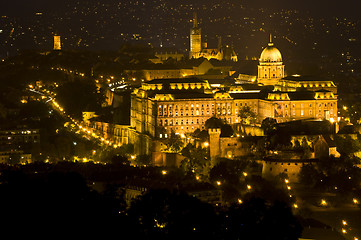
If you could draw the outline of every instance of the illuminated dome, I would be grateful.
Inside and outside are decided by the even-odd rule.
[[[270,43],[268,43],[268,45],[262,52],[260,58],[260,62],[282,62],[282,57],[281,53],[274,45],[272,41],[272,39],[270,39]]]

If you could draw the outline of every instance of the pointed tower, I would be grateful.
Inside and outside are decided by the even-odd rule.
[[[284,78],[285,74],[284,73],[284,65],[283,65],[281,52],[275,47],[274,48],[274,44],[272,40],[272,36],[270,33],[270,40],[267,47],[262,51],[259,61],[258,70],[258,80],[257,78],[258,83],[261,83],[265,85],[275,85],[280,79]]]
[[[193,26],[190,31],[190,49],[189,58],[193,58],[192,57],[196,58],[198,57],[200,53],[202,48],[201,37],[201,28],[198,27],[197,16],[196,12],[195,14],[194,12],[193,22]]]

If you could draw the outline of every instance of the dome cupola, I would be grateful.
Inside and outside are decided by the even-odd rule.
[[[270,42],[269,42],[267,47],[262,51],[259,61],[262,62],[267,63],[278,62],[282,62],[282,57],[281,53],[274,45],[272,41],[272,35],[270,35]]]

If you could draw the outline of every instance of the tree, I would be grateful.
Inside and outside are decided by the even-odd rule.
[[[220,128],[221,130],[221,136],[224,137],[229,137],[233,135],[234,131],[231,125],[227,124],[224,120],[214,117],[210,117],[212,118],[207,119],[205,123],[205,129],[207,130],[210,128]]]
[[[164,142],[167,147],[167,151],[172,152],[179,152],[184,144],[182,139],[180,135],[174,133],[173,129],[172,129],[170,134],[168,138],[166,138]]]
[[[270,135],[274,134],[277,128],[277,120],[273,118],[268,117],[264,119],[261,124],[261,128],[264,130],[264,134],[266,135]]]
[[[220,225],[216,214],[212,206],[186,194],[181,192],[165,190],[152,190],[138,198],[132,203],[127,213],[132,226],[134,226],[134,234],[138,235],[135,239],[217,239],[220,232]]]
[[[92,82],[88,81],[74,80],[76,81],[67,82],[60,86],[57,90],[57,99],[59,103],[65,110],[67,112],[73,115],[77,118],[81,119],[82,115],[82,112],[87,111],[96,111],[101,109],[101,106],[105,99],[104,93],[98,92],[97,86]]]
[[[224,121],[220,119],[215,117],[210,117],[212,118],[207,119],[205,123],[205,129],[208,130],[210,128],[220,128],[224,125]]]
[[[115,166],[121,166],[128,165],[129,167],[130,163],[130,162],[127,157],[117,154],[117,155],[112,156],[111,160],[111,164],[113,164]]]
[[[226,214],[226,231],[224,235],[225,239],[253,239],[257,240],[266,239],[282,239],[297,240],[301,235],[302,231],[302,227],[296,217],[292,214],[292,210],[288,205],[283,202],[278,201],[270,203],[260,198],[250,198],[252,199],[245,200],[243,204],[236,204],[230,207]]]
[[[207,176],[209,171],[210,165],[209,154],[206,148],[198,147],[195,146],[189,143],[186,147],[181,150],[182,155],[186,157],[181,163],[181,167],[187,172],[195,173],[195,174],[203,176]]]
[[[135,160],[136,165],[139,166],[149,166],[151,164],[152,158],[151,160],[151,155],[138,155]]]
[[[232,127],[228,124],[224,124],[221,128],[221,135],[219,136],[224,137],[231,137],[234,133],[234,131]]]
[[[254,111],[253,112],[250,106],[245,106],[239,109],[238,117],[240,118],[239,124],[241,128],[240,131],[244,134],[246,133],[245,129],[245,125],[248,125],[254,123],[256,120],[256,115]]]

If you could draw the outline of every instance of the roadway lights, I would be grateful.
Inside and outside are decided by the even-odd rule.
[[[299,207],[297,206],[299,205],[295,204],[292,206],[297,209]]]
[[[217,181],[216,183],[219,187],[221,185],[221,181]]]
[[[252,186],[251,188],[251,185],[247,185],[247,189],[250,190],[251,190]]]
[[[322,199],[321,202],[322,207],[323,206],[327,206],[327,204],[326,200]]]
[[[162,175],[166,175],[167,173],[167,171],[166,170],[162,170]]]
[[[354,198],[353,197],[353,202],[354,204],[358,204],[359,203],[358,199]]]
[[[342,220],[342,223],[345,227],[347,225],[347,221],[346,220]]]
[[[243,174],[246,178],[247,174],[248,176],[247,172],[243,172]]]

